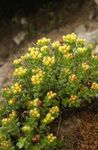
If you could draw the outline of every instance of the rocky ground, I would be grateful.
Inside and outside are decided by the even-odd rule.
[[[65,34],[73,32],[77,33],[78,35],[83,37],[87,39],[87,41],[92,42],[97,45],[96,46],[95,51],[98,52],[98,45],[97,47],[98,39],[98,6],[92,0],[87,2],[82,6],[81,7],[77,4],[73,8],[73,4],[71,7],[72,11],[69,10],[69,8],[61,8],[63,9],[52,11],[54,10],[48,10],[45,16],[45,9],[41,10],[36,14],[29,16],[31,17],[17,16],[13,17],[11,21],[9,22],[2,20],[2,22],[0,26],[0,58],[0,88],[7,85],[11,80],[11,76],[13,69],[12,62],[14,58],[18,57],[22,54],[26,52],[27,48],[32,45],[32,41],[34,43],[39,38],[44,36],[49,37],[54,41],[55,40],[60,40],[62,35]],[[98,102],[94,102],[94,104],[83,108],[80,110],[64,111],[64,112],[61,116],[58,126],[59,130],[58,131],[59,137],[64,140],[64,146],[61,150],[97,150],[98,148],[98,134],[97,130],[98,126]],[[46,17],[48,16],[49,21],[45,21],[45,17]],[[57,13],[57,17],[55,17],[56,15]]]

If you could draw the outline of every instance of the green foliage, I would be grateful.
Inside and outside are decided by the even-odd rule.
[[[25,55],[18,59],[13,62],[15,67],[13,74],[13,80],[10,86],[2,89],[2,100],[0,104],[0,150],[14,150],[18,149],[27,150],[51,150],[60,149],[61,144],[58,139],[51,131],[51,124],[55,119],[59,117],[59,114],[62,110],[62,108],[69,107],[78,107],[87,101],[87,102],[91,102],[94,98],[98,96],[98,72],[97,68],[98,62],[98,56],[93,56],[93,48],[91,45],[87,45],[83,39],[80,39],[73,33],[69,35],[63,36],[61,42],[57,41],[52,43],[50,39],[44,38],[38,40],[34,47],[30,47]]]

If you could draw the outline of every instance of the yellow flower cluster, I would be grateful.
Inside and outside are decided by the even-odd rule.
[[[37,51],[31,51],[30,53],[30,57],[34,59],[40,59],[42,57],[42,53],[41,55],[40,51],[36,50]]]
[[[74,33],[66,35],[65,34],[62,38],[63,41],[65,42],[72,43],[76,42],[77,38],[77,35]]]
[[[72,74],[69,79],[72,81],[76,81],[77,80],[77,76],[74,74]]]
[[[22,56],[21,57],[22,62],[23,61],[27,59],[31,59],[29,58],[34,59],[39,59],[43,56],[42,55],[39,50],[39,48],[32,47],[28,49],[29,52]]]
[[[89,69],[90,66],[86,63],[82,63],[82,67],[85,71]]]
[[[39,100],[40,102],[39,98],[37,98],[31,101],[29,101],[27,105],[29,106],[27,107],[33,107],[31,106],[37,107],[39,104]]]
[[[52,41],[48,38],[43,37],[43,38],[38,40],[37,43],[38,47],[39,46],[49,45],[51,42]]]
[[[0,143],[0,148],[2,148],[2,150],[7,149],[5,148],[10,148],[12,145],[10,141],[5,140]]]
[[[52,43],[52,48],[55,49],[56,49],[60,47],[60,42],[58,41],[56,41]]]
[[[43,121],[45,124],[49,124],[50,123],[56,118],[53,116],[59,112],[59,107],[57,106],[55,106],[51,108],[50,107],[49,111]]]
[[[64,56],[64,58],[69,59],[73,58],[73,54],[71,53],[66,53]]]
[[[54,93],[51,91],[47,93],[48,100],[49,99],[51,99],[57,96],[57,93]]]
[[[59,107],[58,106],[54,106],[48,110],[50,111],[49,112],[52,114],[58,113],[59,111]]]
[[[70,101],[71,103],[75,103],[77,101],[78,97],[79,96],[73,95],[70,96]]]
[[[85,43],[85,39],[81,38],[78,38],[77,40],[77,44],[83,45]]]
[[[21,59],[15,59],[13,62],[14,65],[17,65],[21,63]]]
[[[87,51],[87,48],[83,47],[81,47],[77,48],[77,50],[78,52],[83,53]]]
[[[30,54],[28,53],[26,54],[22,56],[21,57],[22,62],[23,61],[29,58],[30,58]]]
[[[16,112],[14,111],[10,114],[9,115],[7,118],[3,118],[2,121],[2,125],[7,126],[16,116]]]
[[[11,88],[13,93],[16,94],[16,93],[20,93],[22,90],[22,86],[18,83],[16,82]]]
[[[29,114],[31,114],[29,115],[35,118],[39,118],[40,116],[40,114],[37,108],[33,108],[35,109],[30,110]]]
[[[40,48],[41,53],[42,52],[50,50],[49,49],[47,45],[44,45],[44,46]]]
[[[27,69],[22,67],[18,67],[20,68],[16,68],[13,74],[15,76],[20,76],[21,77],[25,75],[27,71]]]
[[[98,83],[94,82],[93,81],[91,88],[95,90],[98,90]]]
[[[12,105],[16,103],[16,100],[14,99],[10,99],[8,102],[9,105]]]
[[[51,56],[45,56],[43,59],[43,64],[47,66],[50,66],[54,64],[55,62],[55,57],[54,56],[50,57]]]
[[[60,53],[65,54],[69,52],[70,48],[70,46],[68,45],[62,45],[64,46],[60,46],[58,50],[60,51],[58,52],[62,52]]]
[[[33,84],[40,84],[43,80],[45,73],[44,71],[40,70],[36,73],[36,74],[32,76],[31,80]]]
[[[48,113],[44,119],[43,122],[46,124],[48,124],[52,122],[55,118],[51,113]]]
[[[28,52],[37,51],[39,51],[39,48],[33,47],[29,47],[28,50]]]
[[[25,132],[29,132],[30,130],[30,126],[26,125],[22,127],[22,131]]]
[[[49,143],[51,143],[58,138],[55,136],[54,137],[52,133],[50,134],[48,134],[47,139]]]

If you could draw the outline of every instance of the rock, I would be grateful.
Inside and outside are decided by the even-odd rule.
[[[95,30],[90,32],[80,33],[77,35],[80,37],[86,39],[88,43],[90,43],[94,44],[98,43],[98,29]]]
[[[65,147],[61,150],[73,150],[71,149],[72,147],[74,142],[77,138],[77,131],[79,126],[81,122],[82,121],[75,116],[73,115],[65,118],[64,120],[64,117],[61,123],[60,128],[59,135],[63,141],[63,147]]]
[[[96,17],[96,13],[95,10],[91,10],[93,11],[90,11],[90,13],[88,17],[88,21],[89,19],[90,21],[94,19]]]
[[[94,1],[98,6],[98,0],[94,0]]]
[[[79,34],[80,33],[85,33],[86,31],[85,25],[82,24],[75,29],[75,33]]]
[[[21,25],[26,26],[28,25],[27,19],[25,18],[21,18],[20,21]]]
[[[3,85],[4,86],[10,82],[10,77],[12,70],[11,63],[8,62],[3,65],[2,66],[0,69],[0,89]]]
[[[25,38],[27,34],[27,32],[22,31],[18,33],[13,39],[13,40],[16,45],[20,45],[22,41],[24,41]]]
[[[94,50],[94,53],[97,54],[98,54],[98,46],[97,44]]]

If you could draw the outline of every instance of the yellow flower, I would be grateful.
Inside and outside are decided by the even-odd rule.
[[[57,93],[54,93],[51,91],[47,93],[48,100],[49,99],[51,99],[57,96]]]
[[[26,132],[30,131],[30,127],[26,125],[22,127],[22,131],[25,132]]]
[[[82,63],[82,67],[85,71],[89,69],[89,65],[86,63]]]
[[[48,110],[50,111],[49,112],[52,114],[58,113],[59,111],[59,107],[58,106],[54,106]]]
[[[39,104],[39,100],[40,102],[39,98],[37,98],[33,100],[28,102],[27,106],[28,104],[28,108],[29,107],[35,106],[36,108]]]
[[[49,124],[50,123],[55,119],[54,116],[53,117],[51,113],[47,113],[46,117],[43,119],[43,121],[45,124]]]
[[[33,84],[40,84],[43,80],[45,73],[44,71],[40,70],[36,73],[36,74],[32,76],[31,80]]]
[[[85,39],[81,38],[78,38],[77,40],[77,44],[83,45],[85,43]]]
[[[67,59],[69,59],[73,58],[73,54],[71,53],[67,53],[63,56]]]
[[[49,143],[51,143],[58,138],[55,136],[54,137],[52,133],[50,134],[48,134],[47,139]]]
[[[14,99],[10,99],[8,102],[9,105],[12,105],[16,103],[16,100]]]
[[[21,63],[21,59],[15,59],[13,62],[14,65],[17,65]]]
[[[17,112],[13,111],[9,114],[9,118],[12,119],[16,117],[16,113]]]
[[[37,108],[33,108],[35,109],[30,110],[29,114],[35,118],[39,118],[40,116],[40,114]]]
[[[37,50],[35,51],[31,51],[30,56],[31,58],[36,59],[40,59],[42,56],[42,54]]]
[[[95,90],[98,90],[98,83],[94,82],[93,81],[91,88]]]
[[[42,52],[50,50],[49,49],[47,45],[46,45],[40,48],[41,53]]]
[[[30,54],[28,53],[26,54],[22,56],[21,57],[22,62],[23,61],[29,58],[30,58]]]
[[[12,145],[10,141],[5,140],[0,143],[0,147],[4,148],[2,149],[9,148],[12,146]]]
[[[43,59],[43,64],[47,66],[50,66],[54,64],[55,62],[55,57],[54,56],[50,57],[51,56],[45,56]]]
[[[73,95],[71,95],[70,98],[71,103],[75,103],[77,101],[78,97],[79,96]]]
[[[74,33],[66,35],[65,34],[62,38],[63,41],[65,42],[72,43],[76,42],[77,38],[77,35]]]
[[[39,51],[39,48],[33,47],[29,47],[28,50],[30,52],[35,51]]]
[[[11,88],[13,93],[16,94],[16,93],[20,93],[22,90],[22,86],[18,83],[16,82]]]
[[[52,48],[55,49],[56,49],[60,47],[60,42],[58,41],[56,41],[52,43]]]
[[[81,53],[88,51],[86,50],[88,49],[84,47],[81,47],[77,48],[77,51]]]
[[[77,76],[74,74],[73,73],[70,77],[71,82],[72,81],[76,81],[77,80]]]
[[[69,45],[64,45],[59,47],[59,51],[64,54],[66,54],[68,51],[69,53],[70,47]]]
[[[22,67],[18,67],[20,68],[16,68],[13,74],[15,76],[20,76],[20,77],[25,75],[27,71],[28,70]]]
[[[11,121],[10,118],[6,118],[2,119],[2,124],[3,126],[7,126],[10,122]]]
[[[37,43],[38,47],[39,46],[49,45],[51,42],[52,41],[48,38],[43,37],[43,38],[38,40]]]
[[[10,124],[9,123],[13,120],[12,119],[16,117],[16,112],[15,111],[11,111],[13,112],[9,114],[8,118],[3,118],[2,121],[2,125],[6,126]]]

